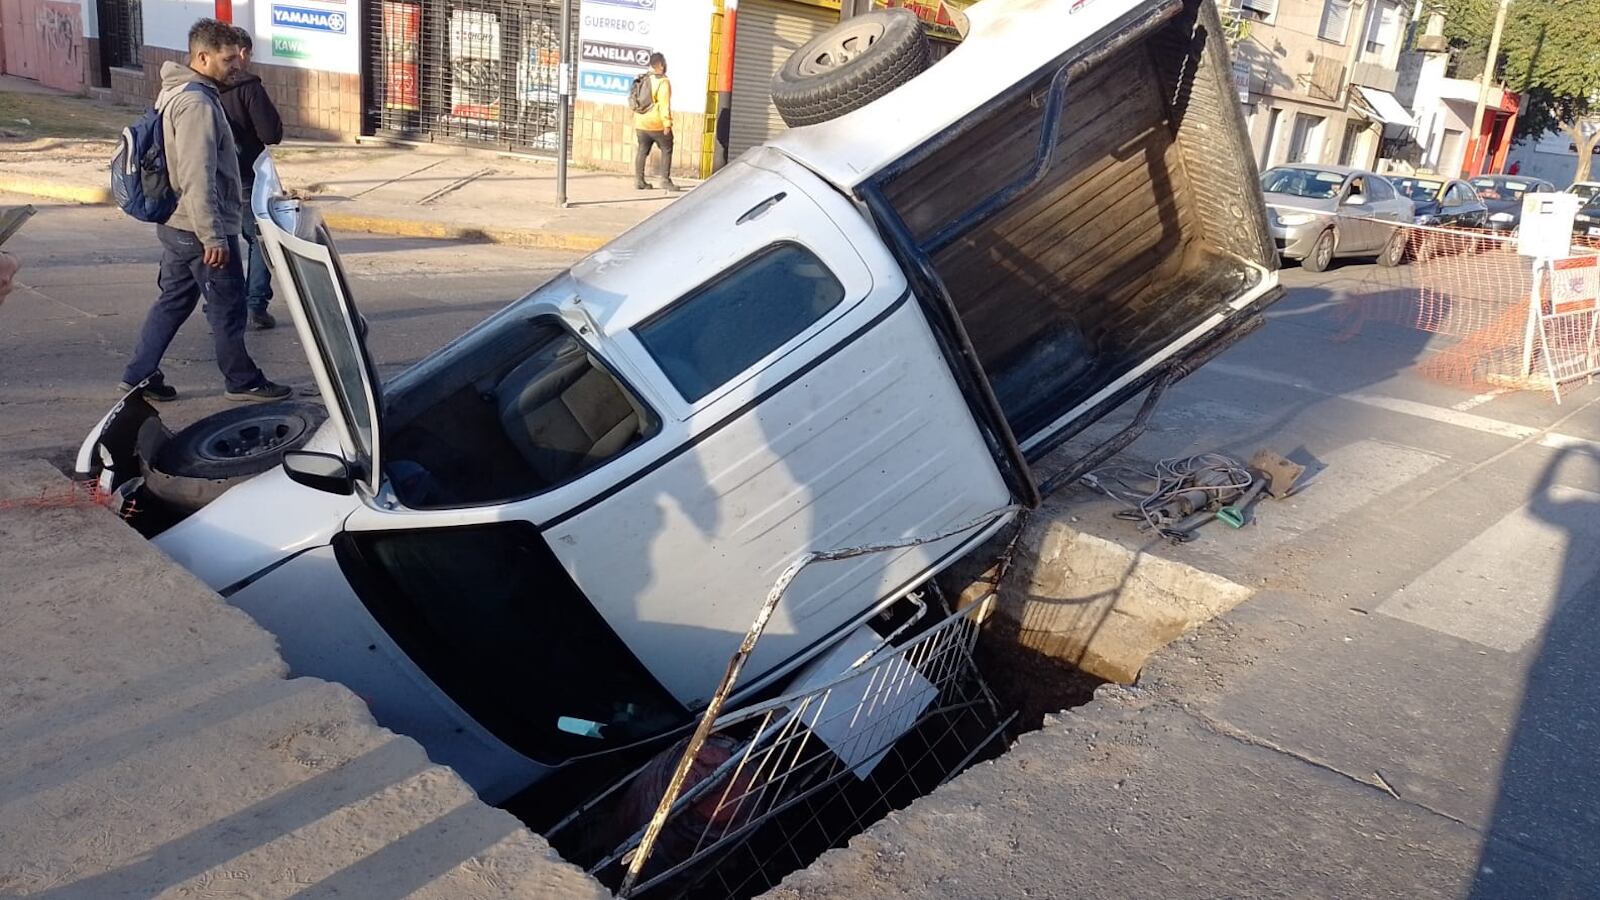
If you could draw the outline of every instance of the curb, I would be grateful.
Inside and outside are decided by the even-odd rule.
[[[16,193],[86,205],[103,205],[112,203],[111,189],[105,187],[94,187],[32,178],[0,175],[0,192]]]
[[[591,253],[610,241],[614,235],[537,229],[498,228],[483,226],[464,226],[447,223],[318,210],[329,229],[394,236],[482,242],[530,248]],[[109,188],[0,174],[0,192],[21,194],[85,205],[109,205],[113,202]]]
[[[534,229],[510,229],[481,226],[464,226],[441,222],[403,219],[357,214],[319,211],[323,221],[330,229],[396,236],[450,240],[462,240],[543,249],[588,252],[596,250],[610,241],[613,235]]]

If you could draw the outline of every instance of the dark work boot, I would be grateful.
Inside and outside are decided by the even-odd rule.
[[[669,177],[663,179],[660,188],[662,190],[671,193],[677,193],[683,190]]]
[[[636,177],[635,188],[638,190],[650,190],[650,185],[641,177]]]

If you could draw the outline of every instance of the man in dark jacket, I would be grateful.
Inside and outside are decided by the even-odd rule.
[[[250,204],[254,175],[254,165],[266,146],[280,143],[284,134],[281,118],[258,76],[248,70],[254,42],[248,31],[238,28],[244,67],[235,80],[221,88],[221,102],[237,146],[245,212],[242,235],[248,247],[248,261],[246,267],[246,301],[250,326],[259,329],[269,329],[275,327],[275,319],[266,311],[272,295],[270,272],[265,265]]]
[[[173,337],[204,295],[219,368],[224,375],[227,400],[266,401],[287,398],[293,389],[269,381],[247,352],[244,336],[246,317],[242,269],[237,246],[243,218],[242,200],[237,151],[218,97],[218,88],[234,80],[241,69],[240,42],[234,27],[209,18],[199,20],[188,33],[188,65],[167,61],[161,67],[161,89],[155,104],[162,112],[162,130],[169,177],[178,201],[176,211],[155,230],[163,249],[158,279],[161,295],[148,313],[119,390],[130,391],[142,383],[144,397],[162,402],[177,399],[177,390],[166,383],[159,364]]]

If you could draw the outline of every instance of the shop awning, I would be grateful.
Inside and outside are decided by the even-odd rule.
[[[1416,127],[1417,123],[1414,119],[1391,93],[1369,87],[1359,86],[1356,89],[1364,104],[1370,111],[1371,117],[1386,124],[1409,128]]]

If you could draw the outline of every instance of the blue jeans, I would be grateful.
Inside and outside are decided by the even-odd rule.
[[[122,380],[134,385],[148,377],[159,383],[165,381],[159,367],[163,355],[182,324],[189,317],[203,292],[207,301],[206,315],[212,327],[216,358],[228,390],[239,391],[255,387],[267,380],[248,353],[244,339],[246,319],[243,272],[238,242],[232,242],[226,264],[220,268],[211,268],[203,262],[203,245],[194,233],[157,225],[157,235],[163,247],[158,280],[161,294],[146,316],[134,353]]]
[[[246,274],[245,295],[247,309],[252,312],[265,312],[272,297],[271,274],[265,263],[264,256],[258,237],[258,226],[247,213],[242,236],[248,247],[248,257],[245,269]]]

